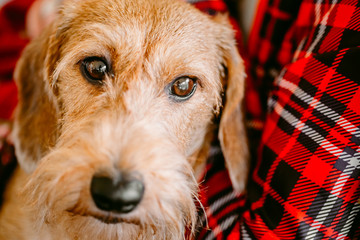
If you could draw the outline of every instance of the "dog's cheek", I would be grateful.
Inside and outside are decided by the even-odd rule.
[[[206,136],[209,130],[212,123],[214,112],[214,107],[216,100],[211,98],[209,93],[199,91],[197,96],[189,103],[185,110],[184,115],[187,119],[182,127],[185,131],[187,139],[185,143],[186,155],[188,157],[201,148],[206,140]]]
[[[63,111],[64,117],[84,115],[84,114],[91,106],[96,96],[97,92],[91,85],[84,81],[81,75],[73,71],[70,73],[63,73],[59,79],[58,88],[59,86],[59,95],[62,100],[63,104]]]

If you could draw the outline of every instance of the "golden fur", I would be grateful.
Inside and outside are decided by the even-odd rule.
[[[0,239],[183,239],[186,227],[194,234],[196,222],[197,181],[193,172],[201,172],[208,153],[213,126],[213,116],[218,114],[221,106],[223,86],[226,82],[226,104],[222,112],[219,133],[220,140],[233,185],[238,192],[244,192],[248,168],[248,153],[242,116],[241,103],[244,93],[244,72],[243,63],[237,51],[232,30],[226,16],[207,16],[185,2],[174,0],[105,0],[65,1],[57,18],[43,34],[26,48],[17,66],[15,77],[19,88],[19,105],[16,112],[14,131],[16,152],[20,167],[15,172],[5,194],[5,201],[0,213]],[[99,170],[111,175],[117,170],[140,173],[145,183],[144,197],[136,209],[126,214],[107,212],[97,209],[90,196],[89,187],[92,176]],[[86,81],[79,70],[79,61],[89,56],[100,56],[110,60],[113,74],[107,77],[103,86],[96,86]],[[189,100],[180,102],[173,101],[164,89],[172,80],[181,75],[191,75],[199,78],[199,84],[195,93]],[[113,223],[107,223],[98,219],[106,219]]]

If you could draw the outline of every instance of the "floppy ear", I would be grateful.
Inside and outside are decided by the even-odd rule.
[[[238,52],[234,38],[234,34],[232,31],[229,35],[229,24],[226,16],[218,16],[223,23],[226,20],[228,28],[223,30],[221,47],[223,52],[224,64],[226,68],[226,75],[224,83],[225,99],[223,105],[224,105],[221,117],[219,129],[219,138],[225,161],[234,189],[239,193],[244,193],[248,176],[249,166],[249,153],[244,120],[243,104],[245,84],[245,70],[243,61]]]
[[[18,96],[19,102],[15,114],[13,135],[14,139],[16,155],[20,165],[25,171],[30,172],[34,170],[38,161],[42,158],[55,143],[57,138],[58,128],[58,122],[57,121],[59,112],[56,97],[56,88],[50,84],[54,68],[58,58],[58,49],[56,45],[55,38],[54,27],[49,27],[38,39],[30,43],[25,49],[20,59],[17,64],[14,77],[18,88]]]

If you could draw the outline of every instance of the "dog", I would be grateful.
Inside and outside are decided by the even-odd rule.
[[[188,3],[178,0],[83,0],[65,1],[56,19],[38,38],[30,43],[24,51],[15,69],[15,78],[19,91],[19,102],[15,115],[13,137],[19,166],[15,171],[6,189],[5,200],[0,213],[0,239],[184,239],[196,233],[198,178],[204,170],[215,128],[214,117],[221,115],[218,131],[221,146],[232,183],[238,193],[244,193],[248,171],[248,153],[242,108],[244,93],[244,67],[234,39],[234,33],[226,15],[211,16],[201,12]]]

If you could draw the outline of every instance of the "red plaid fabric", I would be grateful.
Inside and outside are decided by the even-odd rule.
[[[25,18],[25,13],[33,1],[34,0],[19,0],[15,1],[10,1],[1,6],[0,2],[0,119],[10,119],[13,111],[17,103],[17,90],[15,84],[12,79],[13,71],[17,60],[22,50],[28,42],[28,40],[25,36],[24,32]]]
[[[245,200],[228,197],[234,195],[224,175],[225,170],[214,163],[212,166],[222,170],[208,169],[212,174],[207,176],[204,183],[205,189],[212,187],[215,181],[219,186],[223,177],[225,183],[210,192],[206,202],[210,209],[216,208],[216,214],[208,214],[210,229],[201,231],[197,239],[359,239],[360,232],[360,76],[357,70],[357,60],[360,56],[360,20],[360,2],[348,0],[338,1],[305,0],[301,1],[271,0],[261,0],[253,30],[249,42],[249,76],[261,94],[263,107],[267,104],[268,110],[257,161],[249,183],[246,204],[238,208],[238,217],[234,213],[225,219],[223,215],[235,202],[239,204]],[[268,100],[269,90],[272,94]]]

